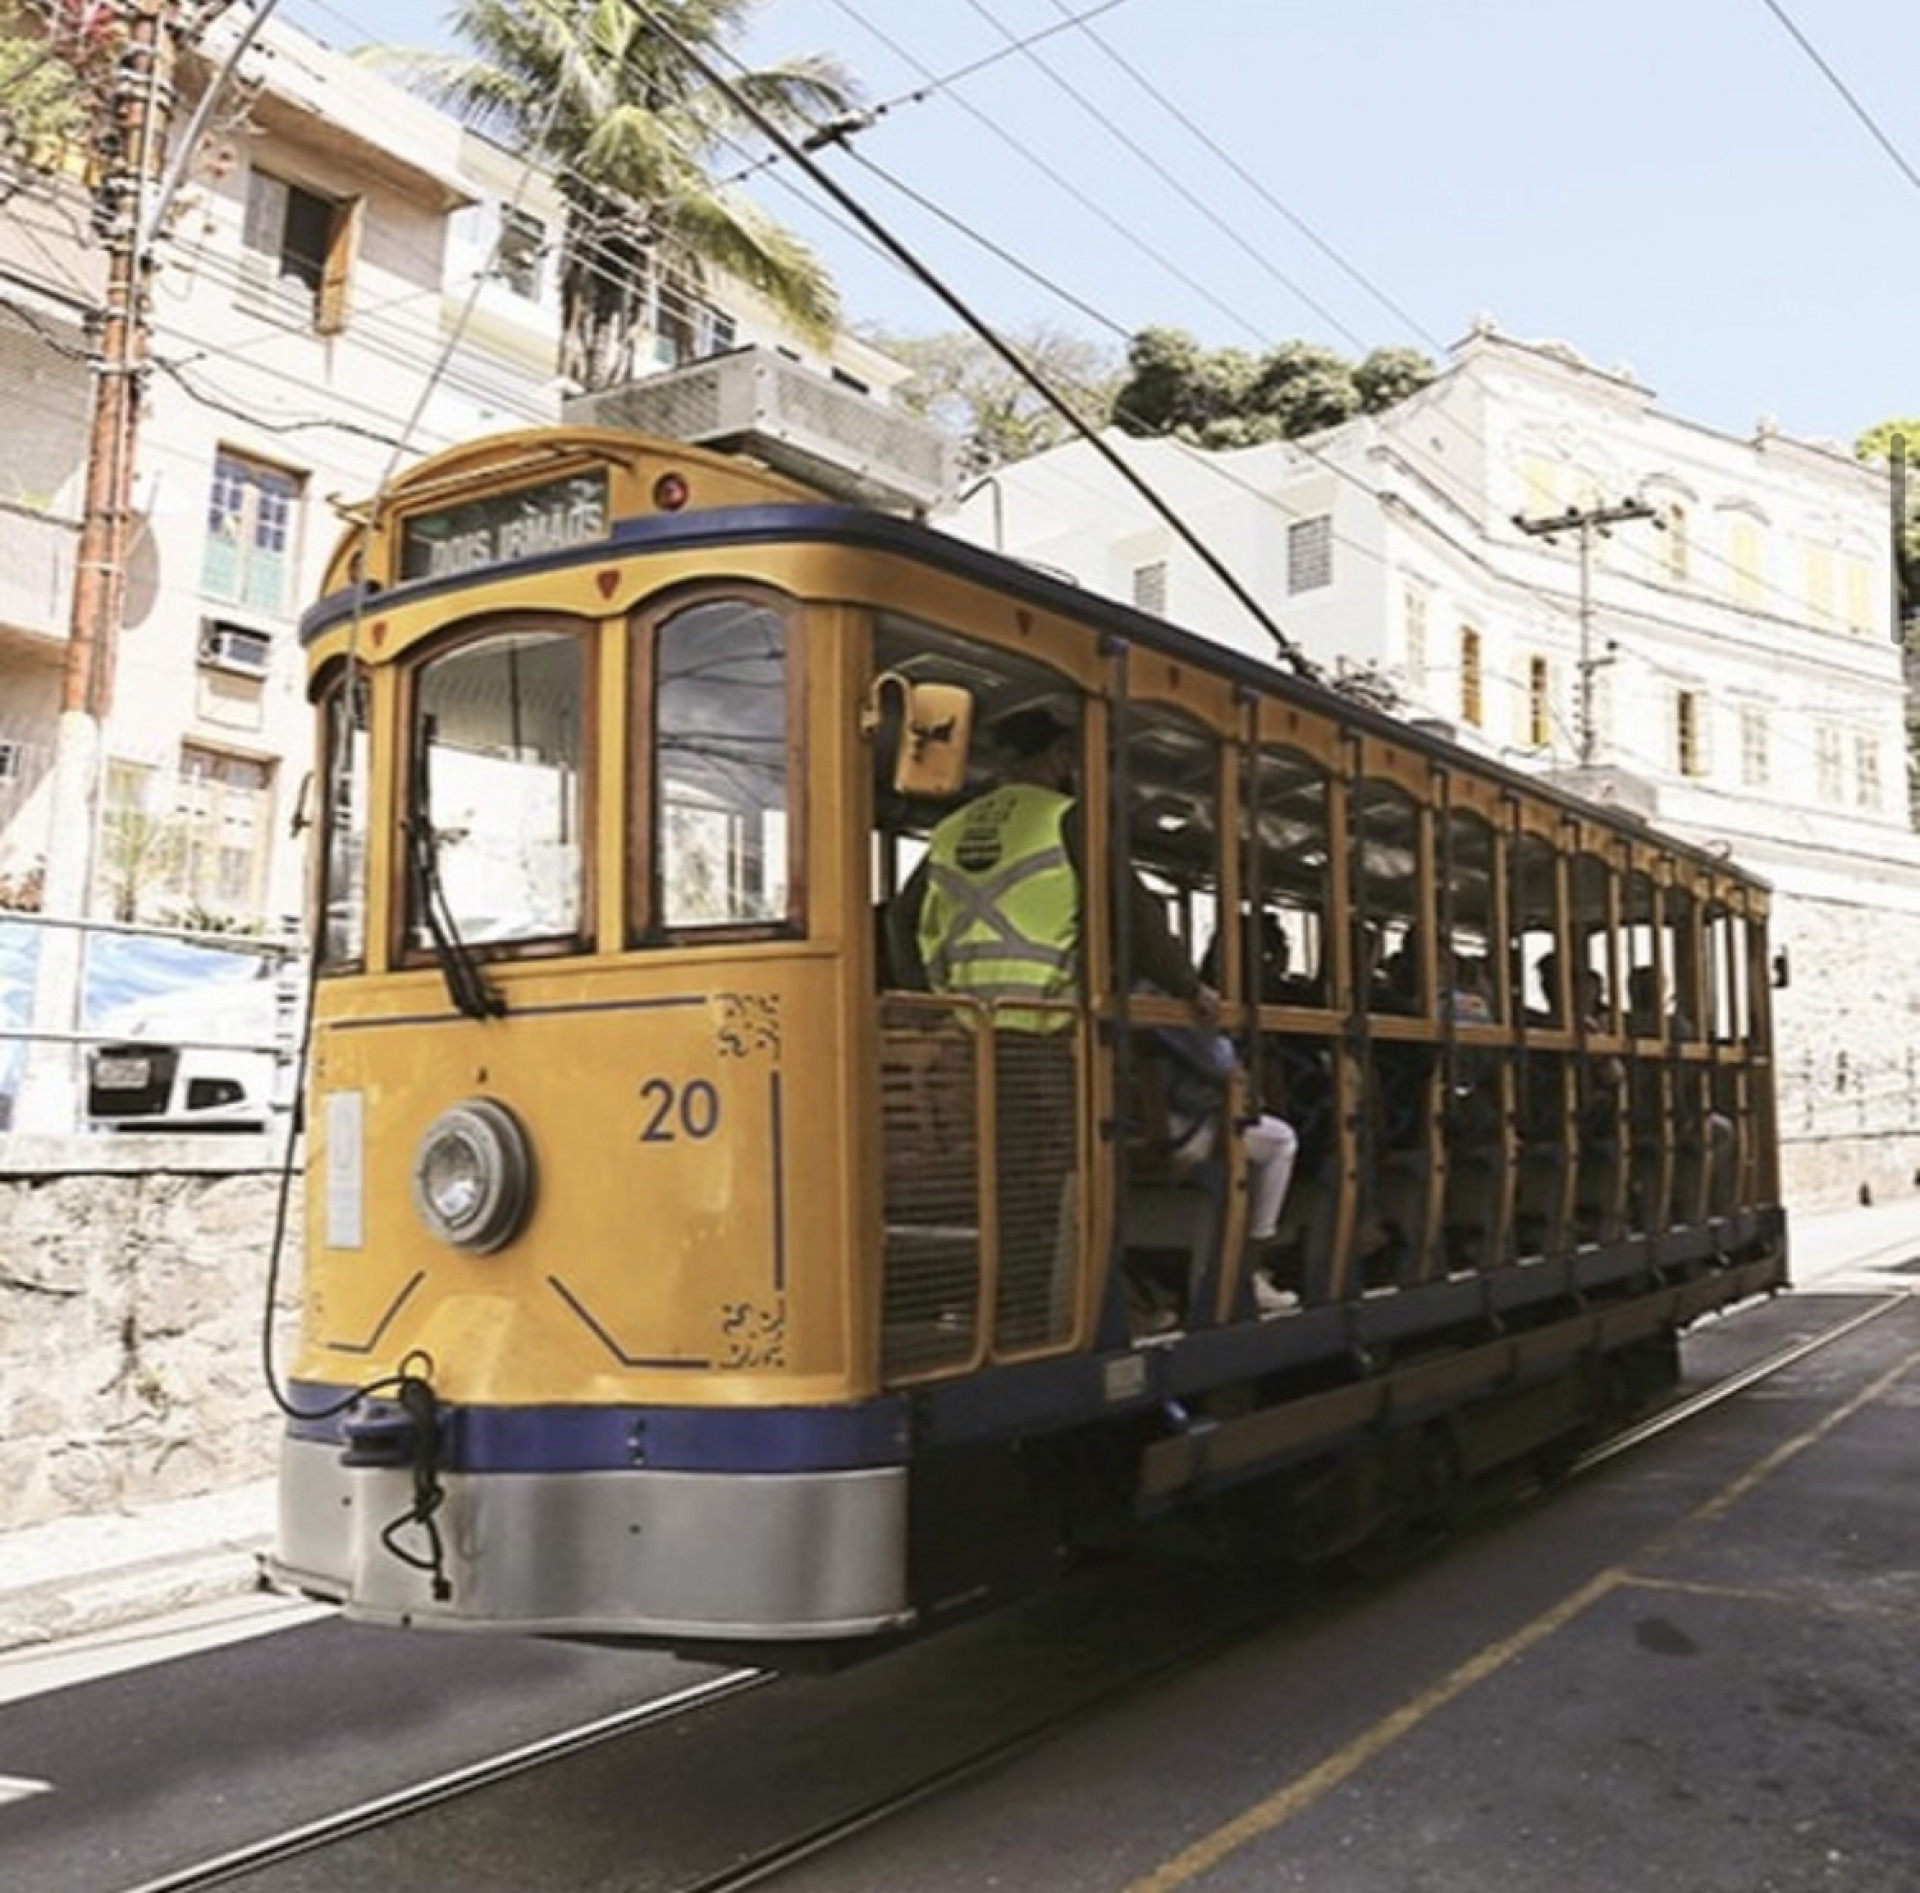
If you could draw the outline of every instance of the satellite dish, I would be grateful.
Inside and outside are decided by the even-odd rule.
[[[149,618],[158,600],[160,584],[160,559],[157,537],[147,514],[135,514],[132,519],[125,559],[122,623],[125,628],[137,628]]]

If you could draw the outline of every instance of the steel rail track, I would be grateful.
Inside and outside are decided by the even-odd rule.
[[[613,1741],[625,1735],[778,1681],[774,1672],[741,1669],[551,1735],[245,1845],[215,1857],[124,1889],[124,1893],[198,1893],[401,1820],[414,1814]]]
[[[1898,1291],[1879,1300],[1830,1329],[1787,1346],[1596,1444],[1574,1460],[1567,1476],[1577,1476],[1662,1435],[1832,1345],[1912,1299],[1908,1291]]]
[[[709,1877],[688,1884],[677,1893],[744,1893],[949,1789],[1001,1765],[1137,1691],[1206,1658],[1247,1634],[1243,1623],[1200,1650],[1188,1650],[1117,1687],[1075,1705],[1018,1734],[956,1762],[908,1788],[873,1801]],[[1779,1350],[1592,1448],[1573,1463],[1566,1477],[1572,1477],[1653,1440],[1842,1339],[1911,1299],[1905,1292],[1893,1294],[1826,1331]]]
[[[648,1727],[780,1680],[772,1671],[740,1670],[556,1734],[122,1890],[126,1893],[197,1893],[340,1842]],[[1133,1695],[1230,1647],[1249,1633],[1249,1623],[1237,1621],[1219,1634],[1200,1641],[1003,1739],[999,1739],[904,1788],[873,1799],[683,1887],[678,1893],[745,1893],[939,1795],[1008,1762]],[[1635,1450],[1841,1340],[1913,1299],[1903,1290],[1880,1299],[1835,1326],[1778,1350],[1581,1453],[1558,1484]]]

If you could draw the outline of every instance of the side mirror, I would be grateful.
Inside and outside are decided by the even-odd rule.
[[[886,696],[890,690],[900,695],[899,741],[893,769],[893,786],[898,794],[917,798],[948,799],[958,794],[965,783],[974,711],[973,695],[962,686],[933,683],[914,683],[889,670],[874,678],[861,717],[861,733],[870,740],[883,728]]]

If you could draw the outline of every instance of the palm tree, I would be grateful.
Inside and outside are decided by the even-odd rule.
[[[402,68],[473,127],[543,162],[553,172],[567,208],[561,263],[563,321],[560,372],[588,390],[616,385],[634,373],[636,339],[662,286],[676,283],[698,293],[708,272],[718,272],[756,290],[810,339],[825,340],[838,326],[838,300],[826,269],[805,245],[717,179],[719,170],[740,166],[741,111],[683,58],[647,17],[656,13],[679,39],[725,70],[756,0],[455,0],[446,21],[472,56],[384,48],[378,62]],[[855,101],[855,86],[835,61],[813,56],[729,80],[756,109],[788,128],[808,128],[844,116]]]

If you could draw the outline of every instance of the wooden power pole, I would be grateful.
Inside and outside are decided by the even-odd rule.
[[[1530,519],[1520,514],[1513,515],[1513,523],[1525,534],[1553,542],[1558,534],[1572,531],[1579,535],[1579,653],[1577,679],[1577,761],[1585,769],[1596,761],[1597,735],[1594,708],[1594,674],[1611,658],[1594,655],[1591,559],[1593,537],[1609,537],[1611,525],[1646,519],[1661,525],[1656,509],[1635,498],[1617,504],[1570,508],[1557,515]]]
[[[43,911],[54,924],[41,928],[29,1055],[16,1111],[16,1129],[60,1132],[73,1128],[77,1112],[75,1040],[81,1023],[83,940],[76,924],[88,917],[102,785],[103,731],[111,707],[132,535],[132,497],[141,390],[147,351],[149,250],[146,203],[162,171],[173,106],[178,0],[124,0],[125,28],[107,104],[109,149],[95,194],[94,223],[108,259],[104,301],[96,322],[88,454],[53,773]]]

